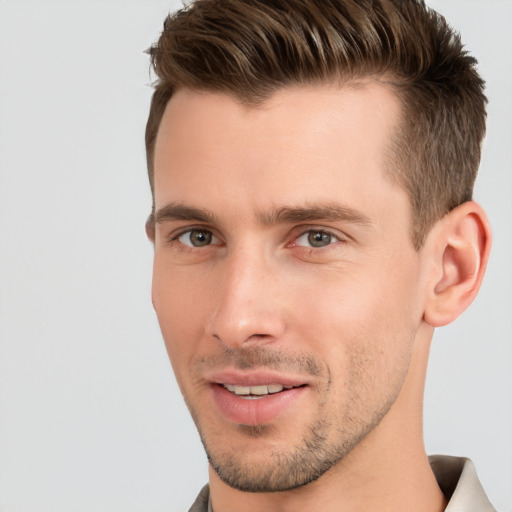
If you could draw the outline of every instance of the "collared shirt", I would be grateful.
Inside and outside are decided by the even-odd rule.
[[[435,475],[439,486],[449,502],[445,512],[496,512],[495,508],[490,503],[478,479],[474,465],[469,459],[456,457],[435,455],[429,457],[430,464]],[[189,512],[213,512],[209,496],[209,488],[207,484],[201,491]]]
[[[457,457],[447,456],[435,455],[429,457],[429,461],[439,486],[443,493],[449,501],[445,512],[496,512],[496,509],[493,507],[479,481],[474,465],[470,459]]]

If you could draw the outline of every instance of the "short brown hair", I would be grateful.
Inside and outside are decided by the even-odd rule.
[[[426,7],[423,0],[197,0],[165,20],[162,35],[149,52],[157,78],[146,129],[146,147],[149,178],[153,190],[153,156],[157,133],[167,102],[178,88],[224,92],[249,105],[258,105],[277,90],[291,85],[337,83],[374,77],[391,85],[401,100],[402,116],[393,144],[389,173],[409,194],[413,215],[412,238],[415,247],[419,249],[433,224],[453,208],[470,199],[480,160],[481,143],[485,133],[486,101],[483,82],[476,70],[476,60],[465,52],[459,36],[438,13]]]

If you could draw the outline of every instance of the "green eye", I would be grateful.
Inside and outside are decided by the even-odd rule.
[[[339,240],[332,234],[326,231],[318,230],[310,230],[297,238],[296,245],[299,246],[307,246],[316,248],[320,248],[325,247]]]
[[[215,237],[213,235],[210,231],[202,229],[192,229],[180,235],[178,239],[182,244],[191,247],[202,247],[210,245]]]

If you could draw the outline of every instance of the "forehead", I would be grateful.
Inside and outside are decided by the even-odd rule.
[[[175,127],[186,132],[186,125],[193,126],[196,130],[188,136],[209,135],[214,137],[203,142],[215,141],[232,128],[238,132],[243,125],[254,139],[265,132],[271,135],[278,134],[280,138],[301,136],[305,130],[312,136],[321,129],[344,136],[342,126],[350,127],[350,132],[365,123],[364,130],[385,128],[382,133],[386,138],[396,125],[399,117],[400,103],[391,85],[373,80],[366,79],[359,81],[350,81],[341,85],[309,85],[280,88],[264,101],[256,105],[250,105],[243,103],[230,94],[218,92],[199,91],[183,88],[176,91],[167,104],[158,132],[157,142],[164,140],[166,145],[176,134]],[[224,128],[222,132],[213,132],[214,127]]]
[[[316,201],[333,201],[333,195],[344,202],[351,202],[359,195],[366,195],[366,202],[371,203],[379,187],[391,185],[384,175],[390,158],[389,147],[399,119],[400,103],[390,89],[375,81],[355,86],[326,86],[296,87],[279,90],[266,101],[256,107],[244,105],[227,94],[180,89],[168,103],[158,133],[155,151],[155,204],[157,208],[169,202],[210,201],[218,203],[219,196],[234,206],[252,204],[260,211],[275,205]],[[194,205],[204,207],[215,207],[207,204]],[[217,193],[215,198],[211,191],[213,187]]]

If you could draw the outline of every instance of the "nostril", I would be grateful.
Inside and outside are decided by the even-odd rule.
[[[274,307],[264,307],[260,305],[248,305],[245,309],[241,307],[236,308],[236,304],[223,303],[215,310],[206,326],[206,335],[229,348],[248,348],[253,345],[264,344],[281,338],[285,329],[285,322],[279,309]]]
[[[230,346],[235,345],[241,348],[247,348],[261,344],[265,343],[273,339],[273,336],[270,334],[262,334],[259,333],[255,334],[251,334],[247,336],[240,336],[237,340],[232,336],[226,335],[226,339],[222,336],[218,334],[213,334],[213,338],[217,341],[223,344]]]
[[[244,342],[244,344],[247,344],[253,342],[260,342],[272,337],[268,334],[254,334],[249,336],[248,336]]]

